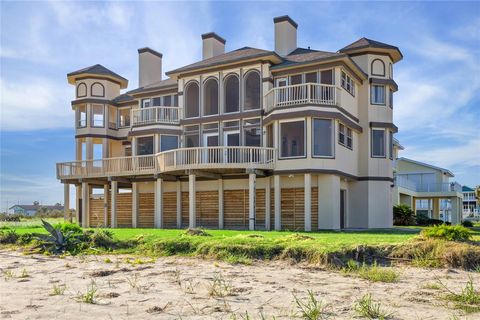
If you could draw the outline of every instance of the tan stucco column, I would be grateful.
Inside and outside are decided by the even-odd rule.
[[[271,181],[270,177],[266,177],[265,180],[265,229],[270,231],[271,227]]]
[[[118,182],[116,181],[112,181],[111,184],[111,227],[116,229],[117,225],[117,200],[118,186]]]
[[[320,174],[318,177],[318,188],[321,192],[319,190],[318,207],[318,223],[319,229],[340,229],[340,177],[333,175]]]
[[[104,226],[107,227],[109,222],[108,219],[108,203],[109,191],[109,187],[108,183],[104,185]]]
[[[138,225],[138,220],[139,202],[139,196],[138,183],[136,182],[132,182],[132,227],[137,229]]]
[[[253,173],[249,173],[249,230],[255,230],[255,219],[256,199],[256,175],[253,171]]]
[[[433,198],[432,200],[433,202],[432,215],[434,219],[439,219],[440,207],[440,199],[438,198]]]
[[[90,191],[90,187],[88,183],[82,183],[82,214],[81,212],[82,220],[82,227],[87,228],[85,227],[89,227],[89,205]]]
[[[274,175],[274,218],[275,224],[274,228],[278,231],[281,230],[281,192],[280,175]]]
[[[304,227],[305,231],[311,231],[311,220],[312,222],[311,215],[311,184],[312,186],[311,178],[311,174],[308,173],[304,175],[304,218],[305,222],[304,223]]]
[[[68,183],[64,183],[64,218],[65,222],[67,220],[69,216],[70,200],[70,186]],[[71,222],[72,217],[70,215],[69,221]]]
[[[155,228],[163,228],[163,181],[161,178],[157,178],[156,183],[155,181],[154,203],[154,224]]]
[[[179,230],[182,226],[182,185],[180,180],[176,181],[176,217],[177,227]]]
[[[219,179],[218,182],[218,223],[219,229],[224,229],[224,186],[223,179]]]
[[[196,175],[194,174],[189,174],[189,228],[195,228],[196,226]]]

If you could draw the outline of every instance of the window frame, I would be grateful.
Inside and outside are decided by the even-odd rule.
[[[136,141],[135,146],[135,156],[140,156],[155,155],[155,135],[143,135],[135,137]],[[141,155],[138,153],[140,144],[138,140],[142,138],[152,138],[152,152],[151,154],[147,154]]]
[[[86,128],[88,123],[88,109],[86,104],[82,104],[84,105],[78,105],[76,108],[77,112],[76,119],[76,128]],[[85,110],[85,121],[83,125],[81,125],[81,115],[82,113],[80,109],[83,106]]]
[[[241,111],[241,83],[240,76],[236,73],[228,73],[223,79],[223,110],[223,114],[231,114],[240,113]],[[231,77],[236,77],[238,82],[238,107],[237,111],[227,112],[226,107],[227,109],[227,94],[226,96],[227,90],[226,88],[227,82]]]
[[[76,97],[79,98],[87,97],[88,93],[88,89],[86,88],[88,88],[85,82],[81,82],[77,85],[76,90]],[[83,95],[79,95],[79,88],[82,86],[82,84],[85,89],[85,94]]]
[[[393,140],[393,132],[389,130],[388,133],[388,141],[389,150],[388,152],[390,161],[391,160],[393,160],[394,153]]]
[[[352,77],[348,74],[345,70],[341,69],[341,73],[340,82],[342,88],[347,92],[354,97],[355,97],[356,91],[356,87],[355,89],[356,84]],[[348,85],[350,85],[351,90],[347,89]]]
[[[90,88],[91,96],[94,97],[105,97],[105,88],[103,84],[99,82],[95,82],[93,83],[92,83]],[[100,95],[95,95],[94,92],[94,86],[99,84],[102,89],[102,94]]]
[[[178,135],[164,134],[160,134],[160,138],[159,139],[160,145],[158,146],[159,150],[159,152],[174,150],[179,148],[180,146],[180,140]],[[162,139],[164,136],[169,137],[176,137],[177,141],[177,147],[175,148],[170,149],[166,150],[162,150]]]
[[[90,121],[90,127],[93,128],[104,128],[105,126],[105,117],[106,119],[105,110],[105,105],[103,104],[91,104],[90,107],[90,114],[91,112]],[[94,112],[95,106],[100,106],[102,110],[102,125],[95,125],[95,114]]]
[[[282,141],[278,141],[278,158],[279,160],[298,159],[306,158],[308,153],[307,150],[307,119],[303,118],[293,118],[295,119],[281,120],[278,123],[278,129],[277,140],[281,140],[282,136],[282,124],[284,123],[297,122],[303,122],[304,128],[304,153],[303,155],[293,156],[283,157],[282,154],[282,144],[281,142]]]
[[[387,155],[387,151],[386,146],[387,148],[386,135],[386,129],[384,128],[371,128],[370,133],[370,146],[371,150],[370,154],[371,158],[380,158],[386,159]],[[374,155],[374,131],[382,131],[383,133],[383,155]]]
[[[206,79],[203,82],[201,90],[204,91],[200,95],[201,99],[200,104],[200,116],[205,118],[220,115],[220,106],[221,102],[220,91],[220,84],[219,79],[213,76],[211,76]],[[217,90],[217,112],[212,114],[206,114],[205,112],[206,100],[205,102],[206,96],[206,84],[211,81],[215,81],[216,82]]]
[[[200,90],[201,90],[199,82],[195,80],[191,80],[187,82],[185,86],[184,91],[183,116],[186,119],[191,119],[200,118],[201,114],[200,112],[201,107],[201,103],[200,98],[201,94]],[[198,94],[197,99],[198,97],[197,104],[198,104],[197,109],[197,115],[195,116],[187,117],[187,113],[188,95],[188,91],[189,87],[194,84],[197,86],[198,90]]]
[[[386,106],[386,87],[385,85],[377,84],[371,84],[370,87],[370,104],[375,105]],[[383,103],[379,103],[374,101],[374,99],[375,95],[373,94],[374,90],[375,87],[383,87]]]
[[[131,112],[132,108],[130,107],[126,107],[122,108],[118,108],[117,112],[118,126],[116,126],[120,129],[121,128],[127,128],[131,126]],[[128,117],[124,119],[128,119],[128,124],[127,124],[126,120],[124,125],[122,125],[121,117],[122,111],[126,111],[124,110],[128,111]]]
[[[386,67],[384,61],[378,58],[374,58],[376,59],[373,59],[370,66],[371,68],[371,73],[372,75],[385,77],[386,75]],[[374,64],[376,61],[380,61],[382,63],[383,69],[383,73],[378,73],[380,74],[374,73]]]
[[[262,104],[263,96],[262,79],[260,71],[256,69],[251,69],[247,71],[246,71],[242,78],[243,84],[242,82],[243,87],[240,94],[241,94],[243,99],[242,100],[241,111],[246,112],[254,110],[262,110],[263,108],[263,102]],[[247,78],[253,73],[254,73],[258,76],[259,80],[258,84],[259,88],[259,104],[257,108],[253,108],[247,109],[245,108],[245,104],[247,92],[246,87],[247,89],[246,83],[247,85]]]
[[[353,130],[351,128],[347,127],[346,133],[346,147],[351,150],[353,150]],[[350,145],[349,143],[350,140]]]
[[[241,128],[242,134],[241,136],[243,140],[242,143],[243,146],[254,147],[261,147],[263,146],[263,142],[262,127],[263,129],[262,122],[262,118],[260,117],[250,117],[246,118],[243,118],[241,122]],[[260,142],[258,146],[251,146],[246,144],[246,130],[251,129],[255,129],[258,128],[260,132],[259,137],[259,142]],[[252,120],[252,119],[259,120],[258,124],[245,125],[246,120],[247,121]]]
[[[336,152],[335,143],[335,137],[336,127],[334,119],[330,118],[316,117],[312,117],[311,122],[311,137],[312,135],[311,144],[311,157],[313,158],[334,159],[335,159]],[[332,126],[331,135],[331,139],[332,155],[330,156],[319,155],[315,155],[315,151],[314,144],[315,146],[314,125],[314,120],[327,120],[331,121]]]

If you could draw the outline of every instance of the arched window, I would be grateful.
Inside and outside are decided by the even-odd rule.
[[[235,75],[231,75],[226,78],[225,82],[225,113],[238,112],[239,110],[239,100],[240,96],[239,91],[239,80],[237,76]]]
[[[91,85],[91,96],[98,97],[104,97],[105,95],[105,91],[104,87],[101,83],[97,82],[96,82]]]
[[[78,84],[77,89],[77,96],[78,98],[87,96],[87,88],[86,84],[82,82],[83,83]]]
[[[204,114],[205,116],[218,114],[219,109],[218,88],[218,83],[216,79],[210,77],[204,84],[204,97],[203,102]]]
[[[374,75],[385,76],[385,65],[383,61],[379,59],[374,59],[371,64],[371,71],[372,75]]]
[[[191,82],[186,86],[185,93],[185,118],[199,117],[199,86],[197,82]]]
[[[252,71],[247,73],[245,77],[244,104],[244,110],[259,109],[261,104],[260,99],[261,99],[260,88],[260,76],[258,72]]]

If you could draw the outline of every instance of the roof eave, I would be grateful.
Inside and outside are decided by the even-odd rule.
[[[403,55],[398,47],[392,46],[388,48],[382,47],[377,47],[370,45],[363,45],[365,46],[360,46],[355,48],[347,49],[340,49],[339,52],[347,54],[362,53],[360,52],[372,51],[385,52],[389,54],[389,55],[392,59],[393,63],[396,63],[403,59]]]
[[[128,86],[128,80],[124,78],[121,78],[109,75],[91,73],[85,72],[87,73],[71,74],[67,74],[67,79],[69,84],[74,85],[75,85],[76,79],[80,77],[80,76],[83,78],[88,77],[97,78],[99,77],[108,79],[120,84],[120,89],[126,89]]]

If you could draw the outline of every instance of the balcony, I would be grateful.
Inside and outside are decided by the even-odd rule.
[[[228,169],[250,169],[271,170],[275,168],[276,148],[250,147],[236,147],[220,146],[216,147],[184,148],[171,150],[151,155],[112,158],[108,158],[97,160],[88,160],[57,163],[57,179],[72,179],[117,176],[142,175],[150,175],[158,173],[171,173],[177,171],[181,171],[195,169],[223,170]]]
[[[265,94],[266,104],[265,108],[268,113],[276,108],[308,104],[327,105],[337,105],[339,99],[337,95],[339,91],[335,85],[331,85],[312,83],[307,83],[303,84],[293,85],[273,88]]]
[[[135,126],[147,125],[156,124],[179,124],[180,116],[180,112],[181,108],[177,107],[154,106],[150,107],[138,109],[134,109],[131,111],[132,125]]]
[[[417,184],[414,181],[406,179],[400,176],[397,176],[396,183],[398,187],[402,187],[409,190],[417,192],[454,192],[461,193],[462,189],[460,184],[456,182],[439,183],[435,183]]]

